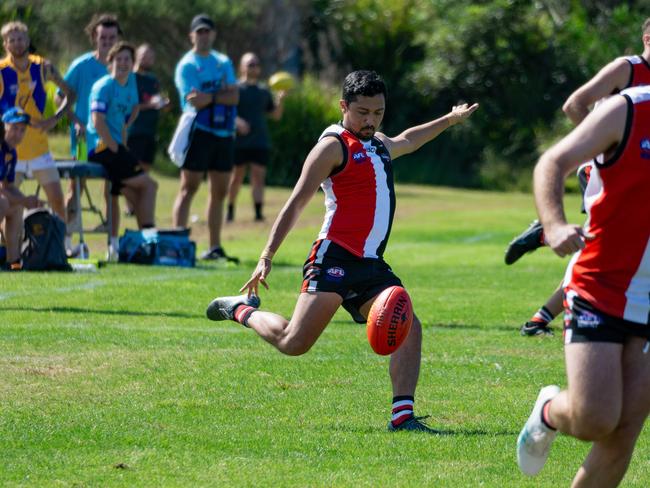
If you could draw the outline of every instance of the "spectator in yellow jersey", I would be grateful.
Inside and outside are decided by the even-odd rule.
[[[54,66],[47,60],[39,56],[29,53],[30,41],[27,27],[24,23],[14,21],[4,25],[0,31],[6,55],[0,62],[0,109],[3,113],[13,107],[20,107],[31,117],[31,124],[27,126],[25,137],[17,148],[18,162],[16,168],[16,186],[20,185],[25,176],[33,175],[44,189],[49,204],[53,211],[65,220],[65,214],[63,198],[59,176],[48,145],[47,133],[66,112],[68,104],[74,102],[74,96]],[[65,95],[65,100],[54,116],[45,118],[44,113],[46,102],[45,82],[53,81]]]

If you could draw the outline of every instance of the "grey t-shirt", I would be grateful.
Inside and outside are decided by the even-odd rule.
[[[273,111],[275,107],[273,99],[269,90],[257,84],[254,85],[241,82],[238,84],[239,92],[239,103],[237,108],[238,116],[247,121],[250,126],[250,131],[246,136],[237,135],[236,142],[236,147],[241,148],[261,148],[266,149],[270,148],[270,139],[266,117],[269,112]]]

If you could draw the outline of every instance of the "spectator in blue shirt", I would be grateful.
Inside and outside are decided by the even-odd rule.
[[[43,205],[35,195],[25,196],[14,184],[17,159],[16,148],[24,138],[31,117],[20,107],[11,107],[2,116],[2,121],[4,125],[4,137],[0,142],[0,222],[6,245],[6,255],[7,269],[16,270],[20,269],[20,239],[22,227],[22,215],[24,207],[30,209]]]
[[[89,114],[89,100],[91,88],[96,81],[108,74],[107,63],[108,51],[115,45],[122,33],[117,17],[111,14],[104,13],[94,15],[84,30],[95,50],[82,54],[73,60],[64,77],[65,82],[76,95],[76,101],[73,110],[69,111],[70,127],[70,152],[72,158],[85,161],[87,157],[86,130]],[[78,209],[75,208],[76,199],[74,182],[71,181],[66,196],[67,221],[69,230],[80,223],[77,216]],[[66,246],[71,256],[75,256],[79,251],[79,246],[72,248],[70,238],[66,237]],[[57,94],[57,104],[61,104],[60,94]]]
[[[183,111],[195,114],[195,126],[181,171],[180,190],[176,198],[173,213],[173,226],[186,228],[192,200],[206,172],[208,176],[209,190],[207,218],[211,248],[200,257],[204,259],[224,259],[226,255],[221,245],[221,231],[223,220],[223,209],[233,165],[236,107],[239,97],[233,65],[227,56],[212,49],[216,34],[214,22],[204,13],[194,17],[190,26],[190,38],[193,47],[178,63],[175,73],[175,82],[178,90]]]
[[[135,76],[132,72],[135,53],[133,46],[124,42],[118,42],[109,52],[108,57],[110,74],[103,77],[93,85],[90,96],[89,118],[87,126],[88,160],[104,165],[111,183],[112,226],[108,260],[117,259],[119,220],[119,212],[118,195],[128,190],[130,200],[133,204],[139,228],[153,227],[157,184],[141,167],[138,160],[125,146],[128,128],[137,117],[139,100]]]

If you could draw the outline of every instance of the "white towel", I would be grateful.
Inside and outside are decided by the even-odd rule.
[[[172,139],[167,150],[170,158],[175,165],[179,167],[183,166],[187,152],[189,148],[189,136],[190,136],[196,114],[192,112],[184,112],[180,118]]]

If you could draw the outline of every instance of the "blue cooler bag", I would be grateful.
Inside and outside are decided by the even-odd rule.
[[[161,230],[152,228],[139,231],[127,230],[119,240],[119,262],[152,265],[194,267],[196,259],[196,243],[189,239],[190,229]]]

